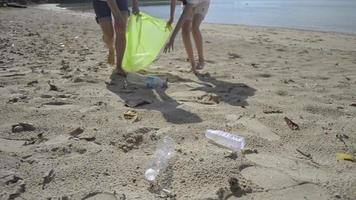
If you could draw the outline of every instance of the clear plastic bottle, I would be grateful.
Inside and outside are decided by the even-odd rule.
[[[145,175],[146,180],[153,182],[159,174],[159,173],[163,171],[167,168],[169,161],[169,160],[174,154],[174,145],[175,147],[174,141],[171,137],[167,136],[166,136],[161,140],[159,142],[156,151],[146,170]]]
[[[128,74],[127,75],[127,81],[132,84],[138,85],[149,88],[167,88],[168,86],[168,85],[166,80],[163,80],[156,76],[150,75],[145,76],[137,73],[130,73]]]
[[[220,145],[224,146],[234,151],[240,151],[244,148],[245,144],[245,140],[243,137],[234,135],[229,133],[217,130],[208,130],[205,132],[205,136],[209,139]]]

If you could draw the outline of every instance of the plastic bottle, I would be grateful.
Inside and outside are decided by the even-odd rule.
[[[243,137],[234,135],[229,133],[217,130],[208,130],[205,132],[205,136],[209,139],[220,145],[224,146],[234,151],[239,151],[243,149],[245,145],[245,140]]]
[[[169,161],[169,160],[174,154],[174,141],[171,137],[167,136],[166,136],[161,140],[159,142],[156,151],[146,170],[145,175],[146,180],[153,182],[159,174],[159,173],[163,171],[167,168]]]
[[[135,73],[129,73],[127,76],[127,81],[132,84],[143,86],[149,88],[167,88],[168,86],[167,81],[165,80],[163,80],[156,76],[150,75],[146,76]]]

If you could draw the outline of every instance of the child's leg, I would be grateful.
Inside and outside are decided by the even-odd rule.
[[[126,25],[128,17],[128,12],[126,11],[121,11],[124,19],[124,24],[120,24],[119,27],[115,28],[116,36],[116,58],[117,64],[116,62],[117,67],[116,68],[118,75],[122,75],[125,76],[126,74],[124,70],[122,68],[122,62],[125,51],[126,43],[126,36],[125,38],[126,30]]]
[[[191,41],[190,37],[191,31],[191,20],[184,20],[182,27],[182,37],[185,48],[187,54],[192,67],[192,71],[195,72],[195,66],[194,55]]]
[[[203,16],[200,14],[195,14],[193,18],[192,25],[192,30],[193,36],[195,43],[195,45],[197,49],[199,62],[197,68],[198,69],[202,69],[204,66],[204,61],[203,46],[203,42],[202,35],[200,30],[200,26],[203,20]]]
[[[113,45],[114,39],[114,34],[113,27],[111,19],[103,18],[104,19],[99,19],[98,22],[102,30],[103,36],[103,40],[106,46],[109,50],[109,54],[108,57],[107,62],[112,65],[115,63],[115,53]]]
[[[93,7],[95,11],[96,15],[96,20],[99,25],[100,25],[103,35],[103,40],[109,50],[109,53],[107,62],[110,64],[114,64],[115,62],[115,53],[113,45],[114,39],[114,31],[112,23],[111,12],[106,2],[97,0],[93,0]]]

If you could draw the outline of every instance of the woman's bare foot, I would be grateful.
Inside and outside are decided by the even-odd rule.
[[[108,64],[113,65],[115,64],[115,53],[114,49],[110,49],[109,52],[108,56],[107,61]]]

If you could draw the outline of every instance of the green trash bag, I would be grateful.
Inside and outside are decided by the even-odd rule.
[[[148,65],[152,63],[157,56],[164,45],[170,34],[170,29],[166,28],[166,21],[159,19],[155,18],[144,13],[140,12],[140,15],[131,15],[129,19],[126,35],[126,47],[124,56],[123,61],[123,69],[127,72],[136,72],[143,69]]]

